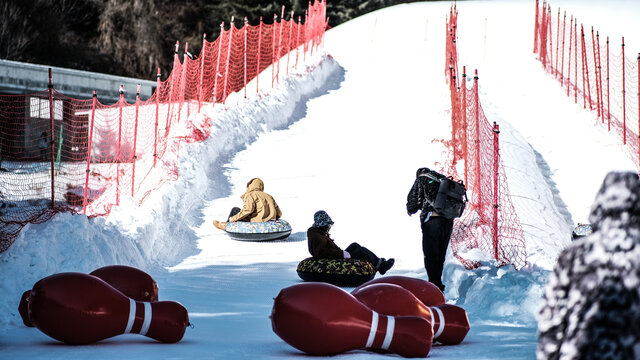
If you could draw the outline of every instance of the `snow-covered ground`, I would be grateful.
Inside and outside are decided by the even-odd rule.
[[[300,282],[295,270],[298,262],[308,256],[306,233],[316,210],[325,209],[336,223],[331,233],[341,247],[357,240],[383,257],[394,257],[397,262],[388,274],[427,278],[422,263],[421,236],[418,217],[406,215],[406,196],[419,166],[436,167],[445,150],[437,140],[450,137],[449,93],[444,74],[445,21],[451,2],[432,2],[401,5],[373,12],[331,29],[326,35],[324,55],[307,58],[307,66],[267,93],[244,100],[236,97],[205,111],[213,120],[212,136],[204,142],[181,146],[180,179],[157,190],[139,207],[123,204],[104,219],[60,214],[44,224],[26,226],[13,246],[0,256],[0,358],[214,358],[218,359],[299,357],[303,354],[283,342],[271,329],[269,317],[274,298],[281,288]],[[428,357],[464,359],[534,359],[536,347],[536,316],[545,282],[559,251],[570,244],[570,232],[576,222],[587,222],[588,210],[606,172],[619,169],[636,171],[615,138],[595,125],[595,115],[573,104],[532,55],[535,1],[458,1],[459,64],[480,71],[480,98],[487,118],[500,124],[502,156],[514,205],[522,224],[530,263],[519,272],[510,267],[495,268],[491,262],[469,272],[449,255],[444,274],[447,301],[467,309],[472,328],[462,345],[433,347]],[[168,346],[138,335],[122,335],[88,346],[64,346],[35,329],[24,326],[17,310],[21,294],[41,278],[57,272],[88,272],[109,264],[124,264],[144,269],[158,281],[160,299],[180,301],[188,310],[192,325],[181,342]],[[265,243],[235,242],[212,226],[213,219],[225,219],[231,207],[239,205],[247,180],[259,176],[265,183],[265,191],[274,196],[294,230],[285,241]],[[640,6],[624,0],[606,2],[566,0],[551,5],[559,6],[613,37],[622,32],[632,55],[639,50],[631,28],[640,13]],[[394,356],[357,350],[335,357],[356,359]]]

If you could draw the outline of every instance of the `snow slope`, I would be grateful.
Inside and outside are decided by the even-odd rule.
[[[204,111],[215,120],[211,137],[202,143],[181,145],[180,178],[151,195],[141,207],[119,206],[106,218],[89,219],[62,213],[47,223],[27,226],[13,246],[0,255],[0,358],[192,358],[288,358],[302,355],[273,334],[268,316],[275,296],[281,288],[300,282],[294,267],[308,255],[305,233],[317,209],[325,209],[336,223],[331,233],[341,247],[357,241],[384,257],[395,257],[396,264],[389,274],[426,278],[422,257],[418,216],[406,216],[406,196],[419,166],[437,167],[445,150],[438,140],[450,137],[448,91],[444,75],[445,20],[451,5],[448,1],[401,5],[373,12],[331,29],[326,35],[324,55],[308,58],[306,66],[276,88],[244,100],[240,97]],[[510,267],[495,268],[488,259],[481,268],[469,272],[449,255],[444,269],[447,301],[466,308],[472,328],[464,342],[457,346],[434,346],[429,357],[465,359],[534,359],[536,346],[536,315],[545,281],[559,251],[569,244],[572,225],[585,219],[604,174],[613,169],[635,169],[615,139],[594,126],[595,115],[580,109],[564,96],[556,81],[544,73],[532,52],[534,1],[458,1],[460,64],[480,71],[481,100],[487,119],[500,123],[502,156],[514,204],[525,233],[529,264],[519,272]],[[138,335],[124,335],[87,346],[62,346],[36,329],[24,327],[16,308],[21,294],[42,277],[64,271],[88,272],[110,263],[136,266],[152,274],[160,286],[160,300],[177,300],[188,308],[193,325],[179,344],[163,345]],[[231,207],[239,205],[246,182],[256,176],[265,181],[265,191],[274,196],[294,229],[291,238],[271,243],[243,243],[231,240],[211,225],[212,219],[225,219]],[[624,6],[637,15],[638,6],[621,0],[614,3],[563,1],[557,3],[586,21],[615,31],[633,23],[633,16],[617,13]],[[335,357],[340,358],[370,358],[388,356],[359,350]],[[620,25],[605,14],[621,15]],[[589,160],[588,177],[585,169],[584,158]]]

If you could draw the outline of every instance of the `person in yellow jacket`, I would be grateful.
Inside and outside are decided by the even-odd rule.
[[[240,197],[244,200],[242,209],[235,207],[232,209],[226,223],[214,219],[214,226],[222,230],[226,229],[227,222],[245,221],[248,222],[264,222],[278,219],[282,216],[282,212],[275,201],[272,196],[264,192],[264,184],[262,180],[258,178],[252,178],[247,184],[246,192]]]

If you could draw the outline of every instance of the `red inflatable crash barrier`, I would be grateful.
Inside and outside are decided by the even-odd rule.
[[[383,314],[397,316],[409,316],[407,315],[419,316],[429,320],[433,328],[433,339],[443,344],[452,345],[461,343],[470,329],[468,318],[465,310],[460,307],[455,305],[445,304],[434,306],[428,306],[423,303],[413,294],[408,290],[395,284],[379,283],[364,286],[354,290],[352,294],[355,298],[373,310]]]
[[[416,278],[401,276],[384,276],[367,282],[357,287],[354,291],[369,285],[381,283],[394,284],[400,286],[409,291],[423,303],[428,306],[433,306],[445,304],[445,297],[441,290],[434,284],[428,281]]]
[[[301,283],[282,289],[275,299],[271,315],[272,329],[283,340],[295,348],[312,355],[332,355],[356,349],[366,349],[395,353],[405,357],[426,357],[431,349],[433,336],[432,327],[427,319],[417,316],[385,316],[371,310],[343,289],[327,283]]]
[[[133,267],[122,265],[110,265],[95,270],[89,275],[97,276],[130,298],[137,301],[152,302],[158,301],[158,287],[156,282],[150,275],[143,271]],[[23,321],[24,325],[30,327],[34,326],[29,318],[28,309],[28,302],[30,290],[24,292],[20,301],[18,309]]]
[[[129,298],[104,281],[92,275],[81,273],[59,273],[42,279],[35,284],[28,296],[28,311],[31,322],[42,332],[55,339],[68,344],[87,344],[125,333],[138,333],[162,342],[173,343],[181,340],[189,323],[188,312],[181,304],[171,301],[151,302],[140,302]]]
[[[110,265],[95,270],[89,274],[98,277],[106,282],[130,298],[137,301],[150,302],[158,301],[158,286],[156,282],[150,275],[143,271],[133,267],[122,265]]]

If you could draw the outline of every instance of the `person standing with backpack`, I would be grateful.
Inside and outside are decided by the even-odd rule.
[[[451,204],[439,212],[434,207],[438,193],[442,191],[440,178],[447,178],[426,168],[419,168],[416,173],[416,178],[407,198],[407,211],[410,216],[421,210],[420,219],[422,234],[422,245],[424,257],[424,265],[428,276],[428,280],[433,283],[444,293],[445,286],[442,281],[442,276],[445,258],[453,227],[453,217],[460,216],[464,208],[464,204]],[[449,182],[455,185],[461,183]],[[466,189],[463,195],[466,199]],[[457,206],[457,209],[452,209]]]

